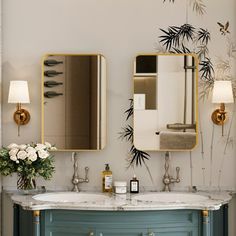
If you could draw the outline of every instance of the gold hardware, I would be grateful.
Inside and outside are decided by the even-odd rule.
[[[30,113],[25,109],[21,108],[21,104],[19,103],[17,103],[17,109],[14,113],[13,118],[15,122],[18,126],[18,136],[20,136],[20,127],[21,125],[25,125],[29,123],[30,119]]]
[[[209,211],[205,210],[203,210],[202,213],[203,217],[208,217],[209,215]]]
[[[14,114],[13,116],[14,120],[17,125],[25,125],[29,123],[30,119],[30,113],[25,109],[21,108],[21,104],[18,103],[17,105],[17,109]]]
[[[39,224],[40,220],[39,221],[40,211],[36,210],[38,211],[33,211],[34,222],[33,223],[37,225]]]
[[[224,103],[221,103],[220,106],[220,108],[215,110],[212,114],[211,118],[214,124],[219,125],[223,126],[222,127],[222,137],[224,134],[224,123],[226,122],[227,118],[227,112],[225,112],[225,107]]]
[[[33,211],[33,216],[35,217],[39,217],[40,215],[40,211]]]
[[[225,110],[225,106],[224,103],[221,103],[220,108],[215,110],[212,114],[211,118],[212,118],[213,123],[217,125],[223,125],[225,122],[227,118]]]
[[[94,236],[94,232],[90,232],[89,235],[90,236]]]

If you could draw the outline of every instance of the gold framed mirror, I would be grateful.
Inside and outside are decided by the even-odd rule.
[[[197,108],[198,94],[197,90],[198,84],[198,60],[196,55],[192,54],[141,54],[136,57],[134,63],[133,85],[134,87],[133,99],[134,105],[134,122],[133,127],[134,137],[133,141],[136,148],[140,150],[149,151],[184,151],[191,150],[197,145]]]
[[[104,56],[99,54],[52,54],[43,56],[42,65],[42,142],[49,142],[54,145],[59,150],[67,151],[76,150],[80,151],[91,150],[100,150],[104,148],[106,144],[106,60]]]

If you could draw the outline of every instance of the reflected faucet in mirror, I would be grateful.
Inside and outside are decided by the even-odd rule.
[[[137,149],[147,151],[168,151],[172,150],[181,151],[192,150],[195,146],[197,142],[197,61],[196,55],[188,54],[154,54],[152,55],[140,55],[136,57],[134,65],[134,74],[133,78],[134,84],[134,144]]]

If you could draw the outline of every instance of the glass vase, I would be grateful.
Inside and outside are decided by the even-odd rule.
[[[22,191],[22,192],[26,193],[26,194],[36,190],[36,182],[34,177],[24,176],[26,175],[19,174],[18,177],[19,177],[17,181],[17,189]]]

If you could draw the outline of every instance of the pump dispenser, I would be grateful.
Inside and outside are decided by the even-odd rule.
[[[112,171],[110,169],[109,164],[105,164],[105,169],[102,173],[102,184],[103,186],[102,185],[103,192],[112,192]]]

